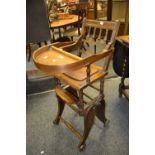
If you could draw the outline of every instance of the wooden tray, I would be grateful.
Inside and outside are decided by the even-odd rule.
[[[43,71],[48,73],[53,74],[63,73],[68,71],[72,71],[74,67],[74,69],[78,69],[79,67],[77,66],[80,59],[81,60],[83,59],[75,55],[73,55],[60,49],[50,45],[47,46],[44,46],[36,50],[33,54],[33,58],[34,62],[37,67],[38,68]]]
[[[51,45],[46,45],[48,46],[44,46],[36,50],[33,54],[33,59],[35,64],[40,70],[50,74],[53,75],[64,73],[66,75],[76,80],[85,80],[87,75],[86,72],[86,66],[88,63],[92,63],[96,60],[100,59],[100,58],[105,56],[109,54],[112,51],[108,51],[104,53],[93,55],[89,57],[84,59],[77,56],[69,53],[61,49]],[[103,67],[96,66],[95,64],[91,64],[91,69],[90,75],[92,75],[103,70]]]

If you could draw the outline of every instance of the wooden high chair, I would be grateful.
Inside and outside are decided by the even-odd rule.
[[[108,72],[108,67],[111,56],[113,52],[113,47],[116,35],[117,35],[119,24],[119,22],[112,22],[89,20],[85,20],[83,23],[82,33],[78,41],[72,42],[61,43],[57,43],[50,45],[45,46],[39,49],[34,52],[33,57],[35,63],[38,68],[43,71],[54,75],[57,81],[57,86],[55,90],[58,102],[58,112],[56,118],[53,123],[58,125],[60,120],[81,140],[78,147],[81,152],[85,147],[85,143],[94,122],[95,116],[106,125],[108,121],[105,115],[104,85],[104,78]],[[105,47],[101,51],[85,58],[80,57],[67,52],[62,49],[69,50],[79,47],[79,50],[83,46],[85,42],[89,44],[89,46],[92,45],[93,39],[94,39],[94,46],[97,40],[98,42],[103,43],[101,40],[105,40]],[[67,105],[75,112],[79,114],[84,120],[84,130],[82,135],[74,128],[72,124],[65,120],[62,115],[65,105]],[[89,90],[86,94],[85,90],[91,88],[98,92],[96,97],[89,96]],[[98,60],[102,60],[103,64],[104,65],[100,66],[95,64]],[[96,87],[94,84],[99,81],[99,87]],[[94,38],[90,39],[88,39],[92,34]],[[88,38],[86,34],[90,35]],[[105,33],[106,37],[103,36]],[[110,33],[107,32],[110,30]],[[80,50],[79,54],[80,56]]]

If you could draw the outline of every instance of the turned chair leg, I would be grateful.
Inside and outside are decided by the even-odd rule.
[[[119,96],[121,99],[122,95],[122,84],[120,82],[119,87]]]
[[[121,83],[119,85],[119,97],[122,97],[122,89],[126,88],[125,87],[124,82],[125,78],[123,78],[125,77],[121,78]]]
[[[106,118],[105,113],[105,103],[106,105],[104,98],[104,79],[101,79],[100,82],[100,95],[102,96],[101,101],[97,104],[95,109],[96,111],[96,116],[100,121],[104,123],[104,127],[105,126],[108,124],[109,120]]]
[[[85,112],[84,121],[84,130],[83,137],[79,144],[79,146],[78,146],[80,151],[82,151],[85,147],[85,143],[87,138],[89,134],[91,129],[94,122],[95,114],[95,107],[93,106],[89,107],[88,107]]]
[[[56,118],[53,122],[53,123],[58,125],[60,121],[61,116],[63,112],[65,105],[64,101],[58,96],[57,95],[58,105],[58,110]]]
[[[42,42],[38,42],[37,44],[40,48],[42,46],[41,43]]]

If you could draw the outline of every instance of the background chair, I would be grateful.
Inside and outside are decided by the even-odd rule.
[[[108,73],[108,68],[110,59],[111,59],[113,48],[119,27],[119,21],[111,22],[113,21],[100,21],[84,19],[82,27],[81,35],[77,41],[66,42],[62,44],[63,43],[56,43],[52,44],[56,49],[62,51],[62,49],[67,51],[71,51],[75,48],[81,49],[86,44],[99,46],[101,44],[103,48],[98,51],[93,48],[95,51],[89,53],[91,54],[83,59],[79,58],[79,62],[76,63],[73,68],[70,68],[70,71],[55,75],[57,81],[56,94],[58,101],[58,111],[56,119],[54,121],[55,124],[59,124],[60,119],[80,140],[80,142],[78,147],[81,152],[85,147],[85,143],[93,124],[95,116],[106,125],[108,121],[105,115],[105,111],[104,88],[104,78]],[[73,127],[71,123],[67,122],[62,116],[63,111],[65,106],[66,104],[74,111],[84,118],[84,131],[82,135]],[[92,96],[88,93],[92,92],[88,90],[91,89],[98,92],[97,96]],[[102,64],[96,64],[101,60]],[[81,56],[81,51],[77,54]],[[97,80],[99,83],[96,84]]]
[[[70,37],[73,42],[73,37],[77,37],[80,36],[81,32],[82,22],[85,17],[86,17],[87,13],[87,11],[88,3],[83,3],[83,5],[81,4],[76,4],[71,6],[69,10],[71,14],[72,14],[78,15],[78,22],[75,26],[74,24],[71,28],[65,30],[63,34],[63,36],[65,36]]]
[[[114,70],[117,74],[118,75],[121,77],[121,81],[119,85],[119,96],[121,97],[123,93],[128,100],[129,98],[129,96],[126,90],[129,89],[129,86],[126,86],[125,83],[125,79],[129,77],[129,45],[124,43],[122,42],[124,41],[118,40],[117,40],[115,45],[115,49],[113,57],[113,66]]]

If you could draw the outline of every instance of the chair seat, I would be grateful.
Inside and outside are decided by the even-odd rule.
[[[77,90],[79,90],[87,86],[87,77],[86,68],[84,67],[82,68],[81,69],[66,73],[61,74],[57,74],[56,77],[57,78],[63,81],[69,85],[73,88]],[[107,73],[104,69],[103,67],[97,66],[93,64],[94,65],[91,65],[90,81],[93,82],[94,82],[99,79],[106,75]]]
[[[81,68],[81,69],[70,72],[64,73],[66,75],[75,80],[80,81],[86,80],[87,76],[86,71],[86,67],[85,67]],[[90,76],[91,76],[97,73],[98,72],[103,70],[103,68],[99,66],[97,66],[93,64],[91,65],[91,69]]]
[[[66,30],[63,34],[63,36],[67,36],[70,37],[75,36],[79,36],[78,28],[73,28]],[[81,33],[81,29],[80,27],[80,31]]]

